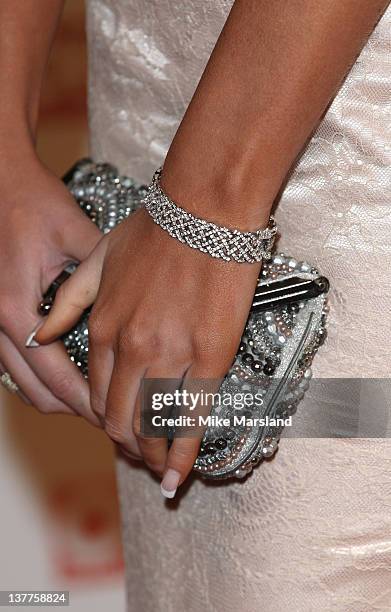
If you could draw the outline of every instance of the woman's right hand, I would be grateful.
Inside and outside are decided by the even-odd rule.
[[[61,341],[29,351],[25,346],[28,333],[42,321],[37,312],[37,307],[43,294],[54,279],[70,262],[79,262],[86,258],[101,238],[100,232],[82,212],[60,179],[54,176],[33,154],[30,158],[1,164],[0,175],[0,373],[8,372],[20,390],[22,398],[33,404],[43,413],[58,412],[72,413],[83,416],[97,426],[98,422],[90,407],[88,385],[67,355]]]

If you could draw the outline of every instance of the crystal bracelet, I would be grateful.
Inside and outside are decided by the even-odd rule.
[[[155,172],[144,199],[145,208],[155,223],[168,233],[172,237],[189,246],[215,258],[220,258],[226,261],[235,261],[241,263],[254,263],[271,258],[271,252],[277,231],[277,227],[273,217],[271,215],[267,227],[253,232],[243,232],[236,229],[230,229],[196,217],[174,203],[161,188],[160,183],[162,168],[160,167]]]

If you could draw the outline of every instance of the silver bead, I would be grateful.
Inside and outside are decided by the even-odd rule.
[[[235,477],[241,479],[245,477],[247,473],[247,471],[246,470],[238,469],[234,472]]]
[[[277,444],[275,445],[274,446],[273,442],[269,444],[271,445],[265,446],[262,449],[262,453],[264,457],[269,458],[273,456],[277,449]]]
[[[305,262],[301,262],[300,266],[300,270],[303,272],[308,272],[308,274],[311,270],[311,266],[307,263]]]

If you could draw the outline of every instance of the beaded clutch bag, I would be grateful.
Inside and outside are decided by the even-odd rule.
[[[275,253],[269,261],[264,263],[237,355],[218,392],[225,396],[254,398],[238,408],[236,402],[225,402],[212,406],[211,423],[207,428],[193,469],[203,477],[212,479],[241,478],[251,472],[254,466],[275,453],[284,427],[288,424],[309,385],[313,357],[326,338],[326,329],[328,280],[309,264],[281,253]],[[132,179],[118,175],[116,168],[108,164],[96,164],[87,158],[78,162],[64,177],[64,181],[82,209],[104,234],[108,232],[143,204],[148,188],[136,184]],[[70,357],[87,378],[88,374],[88,312],[76,326],[62,338]],[[41,315],[49,311],[59,284],[73,271],[68,269],[49,287],[40,306]]]

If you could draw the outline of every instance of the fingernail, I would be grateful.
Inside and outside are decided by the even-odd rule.
[[[25,347],[32,348],[40,346],[38,342],[35,340],[35,336],[38,331],[41,327],[42,327],[43,323],[42,321],[36,325],[27,338],[25,343]]]
[[[179,483],[180,477],[180,473],[173,469],[169,468],[165,474],[161,484],[161,492],[163,496],[170,499],[174,497]]]

